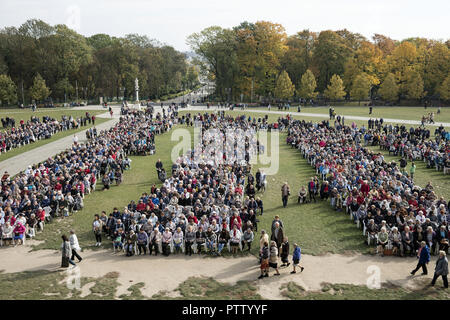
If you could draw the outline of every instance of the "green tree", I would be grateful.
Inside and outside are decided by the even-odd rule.
[[[317,82],[319,91],[321,91],[325,89],[333,74],[339,75],[343,75],[345,62],[353,55],[354,50],[349,46],[349,42],[336,32],[329,30],[320,32],[313,50],[313,62],[315,67],[319,73]]]
[[[285,70],[283,70],[277,80],[275,89],[274,93],[275,97],[282,100],[286,100],[292,97],[295,91],[295,87],[292,83],[289,77],[289,76]]]
[[[54,86],[52,91],[54,95],[54,97],[56,97],[64,101],[70,96],[74,93],[74,89],[70,82],[69,82],[68,78],[64,78],[60,80],[59,80]]]
[[[311,70],[308,69],[302,76],[301,79],[298,92],[301,97],[307,99],[311,99],[316,97],[318,93],[316,91],[315,93],[316,86],[316,82],[315,77]]]
[[[384,80],[380,87],[378,91],[378,93],[384,100],[393,102],[397,100],[398,98],[399,92],[399,88],[396,82],[395,76],[391,73],[389,73]]]
[[[324,94],[328,99],[333,100],[339,100],[343,98],[346,94],[346,93],[344,89],[344,85],[342,80],[339,76],[339,75],[334,74],[331,78],[330,83],[327,87],[324,92]]]
[[[350,91],[350,96],[354,99],[358,100],[359,105],[360,105],[360,101],[368,98],[371,86],[371,83],[368,77],[365,73],[360,73],[362,74],[357,75],[353,81],[352,87]]]
[[[45,81],[41,76],[42,75],[38,74],[34,77],[33,84],[29,89],[31,98],[35,100],[36,101],[41,101],[46,99],[51,93],[50,89],[46,86],[46,82]]]
[[[4,102],[9,103],[13,103],[17,101],[17,90],[16,86],[10,77],[4,74],[0,74],[0,101],[2,105]]]
[[[440,95],[441,99],[446,101],[450,101],[450,74],[449,74],[442,83],[439,87],[438,92]]]

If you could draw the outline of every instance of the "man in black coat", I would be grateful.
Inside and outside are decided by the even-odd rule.
[[[271,237],[271,241],[275,241],[277,245],[278,251],[278,256],[280,256],[280,247],[284,240],[284,232],[282,227],[281,227],[279,222],[275,222]]]

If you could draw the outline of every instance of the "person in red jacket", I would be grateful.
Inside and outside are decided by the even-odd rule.
[[[362,184],[361,183],[361,187],[360,191],[366,196],[367,196],[370,190],[370,188],[367,182],[367,180],[364,180]]]
[[[231,229],[236,225],[238,229],[241,229],[242,223],[242,221],[240,217],[236,211],[233,216],[230,220],[230,227]]]
[[[42,207],[39,207],[36,213],[36,218],[38,222],[38,225],[41,231],[43,230],[43,228],[45,220],[45,209],[44,211]]]
[[[143,203],[143,200],[139,200],[139,202],[137,206],[136,205],[136,210],[140,212],[141,212],[145,211],[146,207],[146,205],[147,204]]]
[[[188,222],[189,224],[192,220],[196,225],[198,224],[198,220],[196,216],[195,216],[193,212],[191,212],[188,218]]]

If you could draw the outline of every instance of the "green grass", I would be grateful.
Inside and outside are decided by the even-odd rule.
[[[448,290],[441,289],[438,285],[435,287],[429,287],[424,283],[417,289],[409,289],[390,284],[383,284],[380,289],[371,289],[366,286],[361,285],[335,284],[324,283],[322,287],[321,291],[307,291],[302,287],[293,282],[290,282],[281,286],[281,295],[292,300],[446,300],[450,299],[450,294]]]
[[[2,290],[0,290],[0,300],[61,300],[65,299],[78,300],[109,300],[114,299],[119,283],[117,280],[119,274],[113,272],[97,278],[80,277],[80,288],[89,283],[94,283],[88,295],[81,297],[82,291],[75,288],[69,289],[66,279],[68,279],[69,274],[64,271],[48,271],[42,270],[40,271],[28,271],[16,273],[0,273],[0,280]]]
[[[59,121],[62,115],[72,116],[75,118],[80,116],[84,116],[86,111],[60,108],[53,109],[37,110],[36,112],[28,111],[23,111],[19,109],[13,109],[13,111],[6,111],[4,110],[0,111],[0,118],[5,118],[6,116],[13,117],[16,121],[16,126],[18,126],[21,118],[25,121],[29,120],[32,115],[38,116],[42,120],[43,116],[49,115]],[[82,131],[88,129],[94,125],[87,123],[87,125],[75,130],[68,130],[56,133],[49,139],[39,140],[33,143],[17,148],[11,150],[6,153],[2,153],[0,156],[0,162],[10,158],[39,147],[58,140],[65,137]],[[96,126],[110,119],[96,117]],[[89,110],[91,115],[104,113],[104,111],[95,111]]]
[[[238,281],[234,286],[226,283],[221,283],[212,278],[208,278],[190,277],[178,286],[179,287],[173,291],[179,292],[180,296],[175,298],[169,297],[167,292],[163,292],[153,295],[152,299],[163,300],[243,300],[260,300],[263,298],[257,293],[257,289],[253,282],[245,281]]]
[[[258,292],[256,281],[238,281],[235,285],[219,282],[212,278],[200,277],[191,277],[183,282],[172,292],[162,291],[150,297],[145,296],[141,290],[145,285],[141,282],[134,284],[127,288],[128,294],[123,294],[117,297],[117,291],[120,285],[118,281],[119,272],[110,272],[99,278],[85,277],[80,277],[80,288],[69,288],[67,284],[70,275],[64,271],[43,271],[28,271],[16,273],[0,273],[0,282],[2,286],[0,293],[0,300],[111,300],[115,299],[128,300],[142,300],[146,299],[163,300],[262,300],[263,298]],[[415,289],[409,289],[388,283],[382,284],[381,289],[371,289],[362,285],[337,284],[323,283],[320,291],[307,291],[301,286],[293,282],[284,284],[273,290],[280,290],[281,295],[287,299],[294,300],[422,300],[450,300],[450,292],[441,288],[439,283],[434,287],[427,287],[428,282],[424,281]],[[82,288],[88,284],[93,284],[82,297]]]
[[[438,125],[441,122],[450,122],[450,108],[441,108],[441,113],[437,114],[437,107],[429,107],[425,110],[424,107],[373,107],[373,111],[371,115],[369,115],[369,107],[361,107],[355,106],[351,107],[345,106],[333,106],[337,115],[352,116],[359,116],[376,118],[412,120],[421,121],[422,116],[431,112],[435,113],[434,120]],[[329,107],[302,107],[301,112],[308,113],[316,113],[329,115]],[[251,108],[251,110],[256,110],[267,111],[267,107],[262,108]],[[291,107],[289,112],[297,112],[297,107]],[[277,107],[272,106],[270,111],[278,111]]]

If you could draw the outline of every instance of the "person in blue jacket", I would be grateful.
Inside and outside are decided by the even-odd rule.
[[[291,274],[295,274],[296,272],[296,268],[297,266],[300,267],[301,271],[300,271],[301,273],[304,269],[305,268],[299,265],[299,264],[301,257],[301,248],[296,244],[298,243],[294,243],[293,260],[293,270],[291,273]]]
[[[422,266],[422,271],[423,271],[422,275],[427,275],[428,271],[426,265],[429,263],[430,259],[430,250],[425,241],[421,241],[421,247],[419,250],[418,256],[417,256],[419,260],[417,265],[415,269],[411,271],[411,275],[414,275]]]

